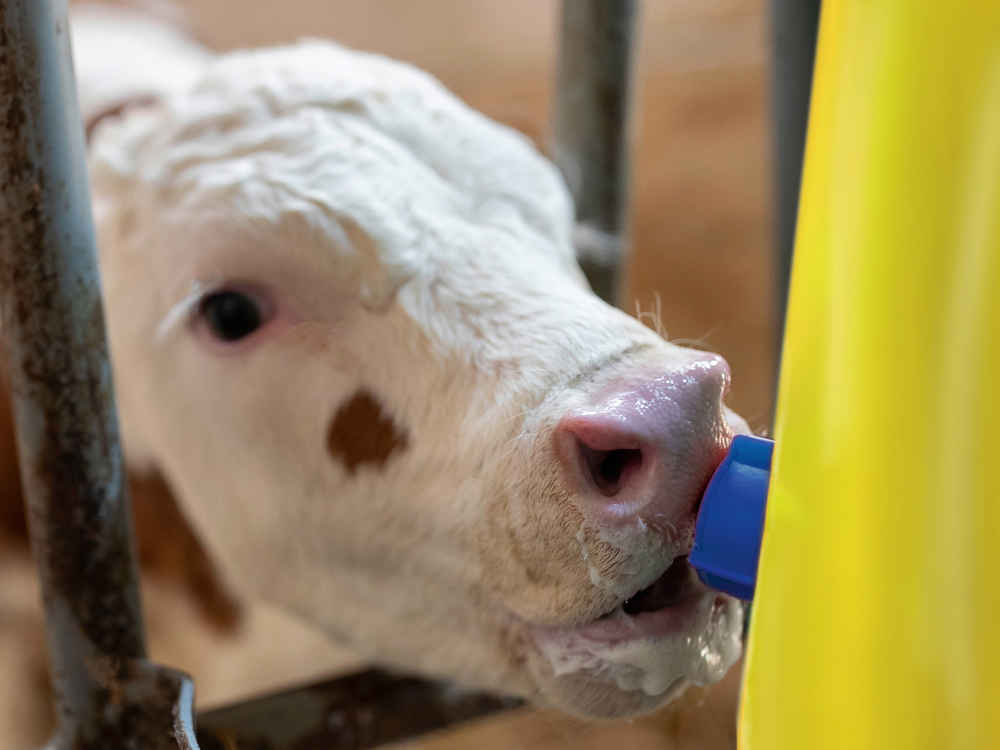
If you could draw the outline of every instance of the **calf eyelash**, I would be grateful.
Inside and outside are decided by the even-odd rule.
[[[158,325],[155,334],[155,339],[158,343],[165,338],[183,321],[190,318],[193,312],[196,311],[201,301],[215,287],[193,280],[188,294],[170,308]]]

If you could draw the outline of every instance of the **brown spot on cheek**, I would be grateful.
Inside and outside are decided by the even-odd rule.
[[[393,454],[405,451],[408,446],[408,437],[405,431],[400,430],[389,416],[384,411],[378,400],[368,390],[360,390],[339,407],[330,425],[327,436],[327,449],[333,458],[342,462],[350,474],[355,473],[359,466],[369,464],[381,469]]]

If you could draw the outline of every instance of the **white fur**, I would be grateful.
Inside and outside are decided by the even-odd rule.
[[[162,471],[226,574],[250,595],[269,599],[303,615],[375,660],[546,700],[578,714],[611,715],[651,709],[678,678],[717,679],[738,655],[739,616],[700,622],[698,630],[609,657],[591,654],[568,676],[551,640],[539,645],[536,628],[587,623],[657,577],[679,549],[679,541],[640,524],[609,536],[588,519],[560,478],[550,436],[557,420],[591,391],[639,367],[680,368],[694,357],[590,293],[573,257],[571,201],[556,171],[522,136],[471,111],[427,75],[406,65],[314,40],[292,46],[216,57],[168,42],[157,59],[177,65],[184,83],[154,82],[161,99],[100,123],[92,138],[92,183],[120,411],[130,461]],[[353,474],[326,452],[326,434],[332,415],[361,388],[373,393],[408,437],[408,447],[379,468],[364,466]],[[208,341],[197,319],[198,293],[229,284],[251,285],[274,303],[275,320],[230,352]],[[615,659],[629,667],[629,679],[614,671]],[[99,89],[108,68],[94,68]]]

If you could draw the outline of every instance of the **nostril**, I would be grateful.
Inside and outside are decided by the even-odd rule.
[[[637,449],[596,450],[577,440],[578,450],[589,478],[601,493],[609,497],[617,495],[628,483],[629,478],[642,468],[642,451]]]
[[[601,523],[614,525],[636,519],[668,528],[686,528],[693,523],[695,508],[707,482],[729,444],[722,398],[729,381],[728,366],[720,356],[692,357],[663,370],[640,369],[607,382],[561,418],[552,433],[558,468],[565,485]]]

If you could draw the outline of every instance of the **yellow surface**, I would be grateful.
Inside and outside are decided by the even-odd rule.
[[[777,444],[741,709],[740,745],[743,750],[1000,748],[1000,324],[1000,0],[824,0],[776,428]]]

